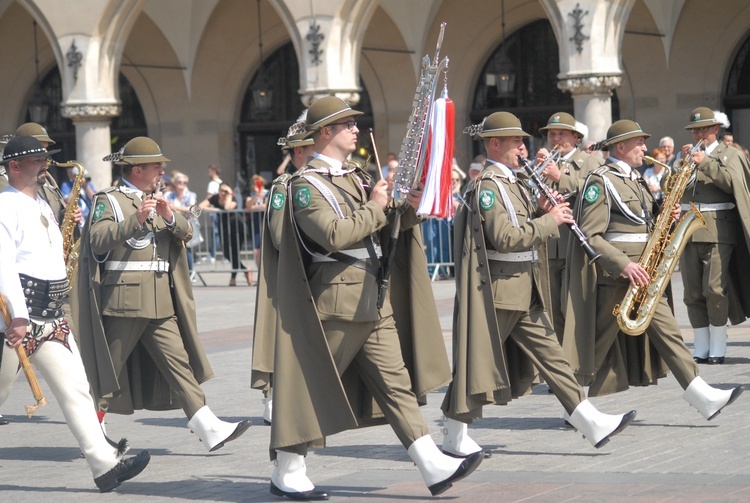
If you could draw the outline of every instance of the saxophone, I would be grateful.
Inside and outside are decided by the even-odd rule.
[[[706,225],[704,218],[694,205],[675,222],[672,217],[672,209],[681,199],[687,188],[697,166],[691,157],[705,144],[702,139],[691,151],[678,168],[674,168],[670,174],[665,188],[666,196],[650,237],[638,262],[649,273],[649,283],[641,287],[635,286],[631,283],[622,302],[614,307],[613,313],[622,332],[632,336],[637,336],[645,332],[655,312],[656,306],[664,292],[689,237],[699,228]]]
[[[70,193],[70,198],[67,204],[60,228],[63,239],[63,245],[64,257],[66,265],[66,274],[69,282],[72,282],[76,272],[79,257],[80,239],[74,239],[74,234],[77,224],[73,219],[73,215],[78,207],[80,191],[85,181],[85,170],[82,164],[76,161],[69,161],[65,163],[61,163],[51,160],[50,165],[63,168],[75,167],[78,171]]]

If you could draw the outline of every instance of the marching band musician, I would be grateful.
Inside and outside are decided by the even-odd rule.
[[[122,183],[96,194],[92,210],[83,232],[78,275],[72,299],[73,312],[80,326],[83,360],[100,410],[128,414],[135,409],[166,410],[182,408],[189,420],[188,426],[210,452],[243,434],[250,425],[249,419],[234,424],[218,419],[207,405],[200,383],[214,376],[197,334],[195,307],[189,275],[185,245],[192,235],[192,228],[182,213],[172,211],[164,196],[158,189],[167,159],[156,142],[146,137],[138,137],[129,141],[114,157],[115,162],[123,166]]]
[[[566,112],[557,112],[550,117],[546,126],[539,129],[540,134],[546,135],[548,145],[558,150],[561,156],[558,162],[549,162],[540,175],[551,181],[550,186],[561,194],[566,196],[571,208],[574,206],[581,184],[589,172],[600,165],[599,159],[584,151],[580,147],[588,128]],[[547,244],[550,281],[552,319],[557,337],[561,344],[564,332],[565,316],[563,305],[565,288],[564,281],[566,269],[565,260],[571,233],[567,226],[559,226],[560,238],[550,240]],[[535,156],[537,164],[544,162],[551,153],[542,147]]]
[[[645,386],[657,383],[657,379],[666,375],[664,362],[685,392],[682,397],[707,419],[711,419],[740,395],[742,387],[726,390],[710,387],[699,375],[698,369],[682,339],[679,327],[664,295],[659,300],[652,320],[645,333],[638,336],[629,336],[620,331],[613,309],[624,298],[629,285],[642,286],[649,284],[649,272],[638,263],[649,237],[658,208],[646,182],[635,169],[641,166],[646,149],[645,141],[648,136],[635,121],[619,120],[609,128],[606,139],[598,147],[608,150],[609,157],[604,165],[591,172],[582,189],[575,211],[577,223],[601,257],[594,265],[586,265],[586,258],[578,247],[571,247],[568,261],[570,284],[563,344],[580,383],[589,386],[589,397],[624,391],[630,386]],[[672,212],[676,219],[679,215],[679,208],[663,208]]]
[[[261,287],[258,297],[258,315],[280,320],[275,342],[274,387],[274,418],[271,424],[271,456],[277,461],[269,485],[272,494],[298,500],[328,500],[328,493],[316,489],[306,474],[305,457],[309,446],[321,446],[325,436],[357,427],[388,422],[417,465],[433,496],[441,493],[472,472],[483,459],[478,454],[466,459],[457,459],[439,452],[417,407],[429,392],[447,384],[451,376],[430,284],[421,239],[413,227],[418,221],[415,210],[422,192],[414,190],[408,195],[408,208],[403,215],[389,295],[378,310],[380,246],[386,248],[391,212],[385,181],[374,182],[359,166],[351,167],[344,161],[356,148],[358,129],[354,118],[361,115],[342,100],[331,96],[319,99],[308,108],[307,128],[313,138],[315,152],[305,168],[294,174],[287,193],[277,192],[271,203],[283,217],[277,254],[271,253],[269,231],[265,233],[261,281],[278,294],[269,298]],[[277,260],[271,268],[268,260]]]
[[[466,196],[467,203],[459,209],[455,218],[454,257],[461,257],[460,264],[456,264],[456,302],[453,339],[453,380],[446,393],[442,408],[447,418],[442,451],[458,456],[467,456],[482,449],[468,436],[467,423],[482,417],[483,405],[504,404],[528,391],[537,372],[524,360],[529,359],[541,373],[570,416],[569,420],[597,448],[608,442],[609,438],[623,430],[635,417],[635,411],[611,416],[600,412],[586,398],[565,358],[549,318],[549,284],[545,242],[559,236],[559,225],[573,222],[568,202],[554,206],[542,197],[538,212],[527,190],[515,175],[522,138],[528,136],[517,117],[507,112],[496,112],[486,118],[475,135],[484,145],[488,158],[480,178],[470,183]]]
[[[89,385],[76,342],[72,335],[62,308],[68,285],[62,246],[63,238],[57,225],[56,216],[50,206],[38,196],[38,185],[46,183],[47,156],[58,151],[49,151],[35,138],[28,136],[16,136],[8,142],[1,161],[6,167],[10,185],[0,196],[0,292],[7,297],[7,304],[12,317],[9,327],[0,319],[3,334],[0,344],[0,404],[4,403],[12,388],[19,370],[19,359],[13,348],[21,346],[45,379],[62,410],[66,423],[76,439],[94,476],[95,483],[101,492],[107,492],[139,474],[150,461],[148,450],[128,459],[121,457],[127,442],[113,446],[107,440],[99,424],[94,403],[89,393]]]
[[[265,396],[263,418],[266,425],[271,423],[273,411],[273,392],[272,383],[276,322],[276,317],[268,318],[272,311],[259,311],[256,302],[255,321],[255,335],[253,341],[252,371],[251,380],[253,388],[262,390]],[[267,201],[263,223],[263,242],[274,257],[264,261],[266,267],[271,268],[277,263],[285,196],[291,175],[288,171],[273,181]],[[292,165],[291,173],[303,168],[314,151],[314,141],[308,137],[305,120],[307,111],[305,111],[289,129],[287,136],[280,138],[278,143],[289,157]],[[275,289],[269,290],[273,285],[265,281],[263,274],[259,279],[259,294],[273,298],[277,296]],[[275,277],[275,272],[268,276]],[[263,261],[264,254],[260,253]]]
[[[698,208],[707,224],[706,228],[697,230],[689,239],[681,258],[680,269],[684,284],[684,300],[694,335],[693,357],[697,363],[724,364],[727,346],[727,321],[737,325],[750,316],[750,286],[746,280],[750,272],[747,268],[750,263],[750,195],[748,188],[750,169],[747,158],[735,147],[716,141],[721,125],[715,112],[701,106],[692,111],[686,128],[692,133],[694,143],[704,139],[706,148],[693,154],[692,161],[698,165],[693,186],[688,187],[682,199],[682,210],[689,210],[691,201]],[[686,145],[683,149],[683,159],[688,155],[693,145]]]

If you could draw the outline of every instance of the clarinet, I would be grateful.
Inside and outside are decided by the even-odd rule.
[[[538,188],[548,200],[552,206],[557,206],[560,204],[554,195],[551,188],[545,183],[531,165],[528,159],[526,159],[519,155],[518,160],[523,167],[530,179],[536,184]],[[578,240],[589,260],[589,264],[592,264],[600,258],[601,254],[596,252],[589,243],[587,237],[575,222],[565,225],[567,225]]]

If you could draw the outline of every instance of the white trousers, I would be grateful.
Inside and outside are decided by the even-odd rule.
[[[59,342],[49,341],[42,343],[30,358],[30,362],[38,373],[46,382],[61,408],[69,429],[76,439],[95,478],[106,473],[118,463],[115,450],[107,442],[98,421],[94,403],[89,393],[89,385],[79,352],[72,333],[68,335],[69,350]],[[0,365],[0,407],[6,401],[21,370],[17,371],[19,362],[15,349],[4,345]],[[45,326],[45,335],[55,327],[50,323]],[[29,399],[34,400],[30,394]]]

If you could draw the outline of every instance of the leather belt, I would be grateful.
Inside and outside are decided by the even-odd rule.
[[[57,280],[44,280],[36,278],[23,274],[19,274],[19,276],[23,290],[28,312],[31,318],[46,321],[53,320],[64,315],[63,306],[70,286],[67,279]]]
[[[694,203],[695,208],[702,212],[708,212],[717,211],[730,210],[735,208],[735,204],[730,202],[720,203]],[[691,210],[691,203],[684,204],[684,202],[681,206],[681,210],[686,211]]]
[[[341,250],[337,252],[346,255],[354,259],[361,260],[371,259],[370,254],[366,248],[358,248],[354,249]],[[337,259],[326,255],[316,254],[311,254],[312,262],[334,262],[338,261]],[[374,245],[375,251],[378,258],[382,258],[382,248],[378,245]]]
[[[524,252],[516,252],[502,253],[495,250],[487,250],[487,257],[489,260],[510,262],[523,262],[538,261],[538,252],[535,250]]]
[[[169,262],[159,259],[155,260],[157,261],[107,261],[105,264],[105,270],[114,271],[144,271],[167,272],[169,271]]]
[[[605,233],[603,237],[606,241],[611,242],[631,242],[644,243],[648,241],[650,235],[646,233],[626,233],[612,232],[610,233]]]

